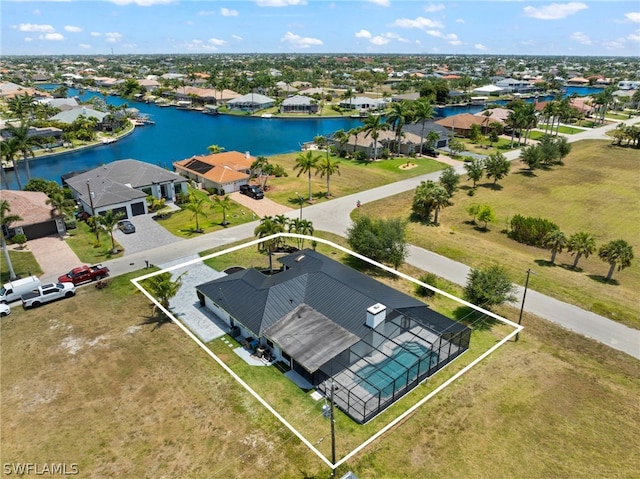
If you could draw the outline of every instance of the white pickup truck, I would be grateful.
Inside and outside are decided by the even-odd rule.
[[[36,307],[49,302],[59,299],[71,297],[75,295],[75,286],[71,283],[47,283],[28,293],[22,295],[22,306],[26,309],[32,307]]]

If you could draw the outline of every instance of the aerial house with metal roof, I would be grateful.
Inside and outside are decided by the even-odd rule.
[[[307,249],[279,258],[283,268],[273,274],[265,274],[255,269],[245,269],[197,286],[196,290],[201,304],[213,312],[229,326],[231,334],[270,352],[271,356],[284,363],[301,376],[313,387],[327,395],[333,382],[335,404],[356,421],[364,424],[469,348],[471,332],[469,328],[434,311],[420,301],[315,251]]]

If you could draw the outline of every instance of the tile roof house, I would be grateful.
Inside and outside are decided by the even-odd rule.
[[[247,152],[243,153],[234,151],[201,156],[195,156],[173,163],[174,169],[181,175],[200,183],[202,188],[207,189],[214,188],[219,194],[224,194],[239,191],[241,185],[248,184],[250,178],[251,166],[256,159]]]
[[[464,113],[447,117],[446,117],[436,121],[435,123],[449,129],[453,134],[461,136],[469,136],[472,125],[477,124],[482,128],[485,124],[486,120],[483,116],[479,116],[469,113]]]
[[[275,103],[275,99],[267,96],[256,93],[248,93],[250,94],[242,95],[227,102],[227,108],[232,109],[246,111],[254,111],[272,107]]]
[[[63,216],[55,214],[51,206],[47,204],[48,198],[46,194],[42,192],[25,191],[15,190],[0,190],[0,198],[8,203],[10,207],[10,215],[17,215],[23,219],[12,223],[6,235],[10,237],[16,234],[25,234],[28,240],[34,239],[56,234],[64,234],[66,230]]]
[[[148,213],[146,202],[146,197],[164,198],[169,201],[174,201],[177,193],[186,194],[188,180],[177,174],[155,165],[137,160],[127,159],[112,162],[85,172],[63,178],[63,185],[68,186],[84,211],[90,214],[100,214],[110,210],[124,213],[126,218]]]
[[[326,381],[330,379],[336,387],[334,403],[359,423],[367,422],[430,376],[468,349],[471,331],[467,327],[436,312],[420,301],[315,251],[307,249],[279,258],[283,269],[273,274],[265,274],[255,269],[244,269],[196,286],[196,292],[201,305],[207,308],[228,325],[231,334],[260,353],[269,350],[270,354],[307,381],[308,385],[326,393]]]

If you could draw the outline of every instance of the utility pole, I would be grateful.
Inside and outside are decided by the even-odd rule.
[[[530,275],[530,274],[534,272],[529,268],[526,273],[527,273],[524,289],[522,302],[521,305],[519,316],[518,325],[521,325],[526,296]],[[519,338],[519,332],[518,332],[515,337],[515,342],[518,342]]]
[[[301,220],[303,219],[302,212],[303,204],[304,200],[301,195],[297,192],[295,194],[297,195],[300,207],[299,210],[299,219]]]

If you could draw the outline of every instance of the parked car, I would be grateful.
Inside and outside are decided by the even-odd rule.
[[[22,297],[22,304],[23,308],[37,307],[43,304],[60,299],[75,296],[75,287],[72,283],[66,282],[68,283],[48,283],[44,284],[33,291],[25,294]]]
[[[73,269],[67,273],[59,277],[58,281],[62,283],[69,282],[75,285],[94,280],[100,280],[109,274],[109,270],[106,266],[99,265],[90,266],[84,265]]]
[[[136,229],[132,222],[128,220],[120,220],[117,225],[118,227],[123,233],[128,234],[135,233]]]
[[[436,150],[431,148],[427,148],[425,151],[425,155],[432,157],[437,157],[439,156],[439,152]]]
[[[263,192],[258,186],[245,184],[240,186],[240,193],[246,195],[255,199],[261,199],[265,196]]]
[[[10,306],[4,303],[0,303],[0,317],[4,317],[10,314],[11,310]]]

